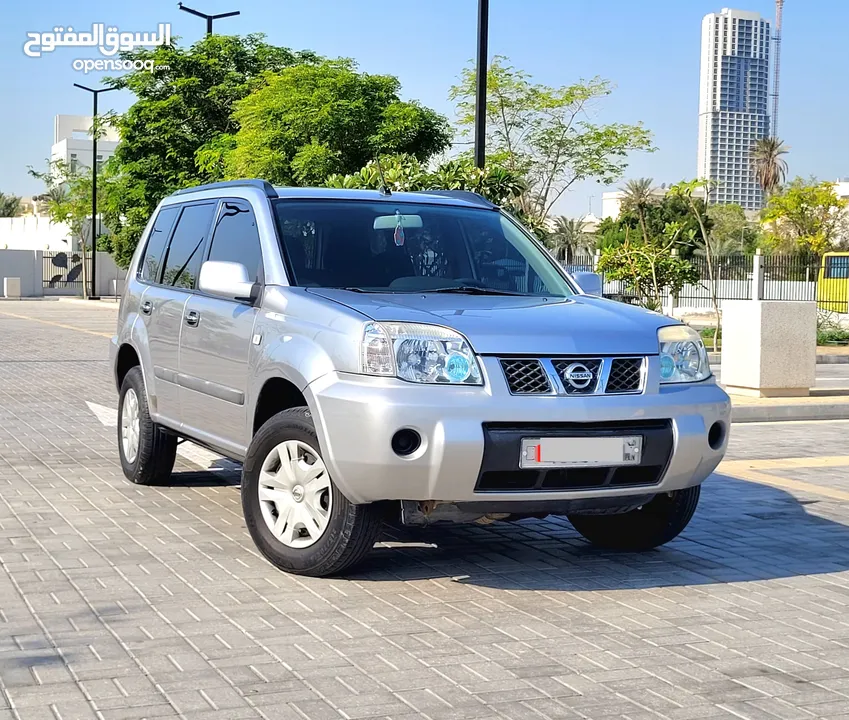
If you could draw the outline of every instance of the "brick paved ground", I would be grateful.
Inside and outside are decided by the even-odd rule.
[[[100,423],[85,402],[116,406],[106,358],[114,311],[65,303],[0,303],[0,718],[296,718],[315,720],[350,718],[643,718],[849,718],[849,465],[846,440],[849,423],[735,426],[730,471],[758,482],[716,476],[708,481],[696,519],[683,536],[662,550],[636,556],[592,551],[563,520],[549,520],[414,533],[391,530],[364,569],[348,579],[303,579],[279,573],[258,556],[242,524],[235,472],[206,472],[182,457],[172,487],[143,489],[124,482],[115,452],[115,430]],[[765,459],[802,458],[787,468],[764,468]]]

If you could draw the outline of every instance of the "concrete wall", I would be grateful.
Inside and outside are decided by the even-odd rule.
[[[11,218],[0,218],[0,250],[35,250],[68,251],[72,248],[70,228],[66,225],[51,222],[49,218],[43,217],[24,216]]]
[[[2,295],[3,282],[5,277],[19,277],[21,281],[21,297],[39,297],[43,294],[42,289],[42,255],[41,251],[15,250],[0,250],[0,295]]]

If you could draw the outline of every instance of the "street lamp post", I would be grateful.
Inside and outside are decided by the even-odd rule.
[[[93,89],[74,82],[74,86],[92,93],[93,100],[92,123],[92,204],[91,237],[92,260],[91,265],[91,293],[88,299],[99,300],[97,293],[96,278],[97,236],[96,232],[97,222],[97,138],[99,130],[97,125],[98,103],[98,94],[119,89],[113,87],[107,88]]]
[[[487,85],[488,55],[488,30],[489,0],[478,0],[477,56],[476,77],[476,95],[474,145],[475,165],[479,168],[483,168],[485,164],[486,142],[485,134],[486,130]]]
[[[229,12],[211,15],[203,13],[183,5],[182,2],[178,2],[178,9],[205,19],[207,26],[206,35],[213,35],[213,20],[240,15],[240,11]]]

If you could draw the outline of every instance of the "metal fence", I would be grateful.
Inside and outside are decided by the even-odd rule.
[[[42,262],[42,284],[45,291],[70,291],[81,294],[83,285],[83,270],[81,253],[60,252],[44,252]],[[91,259],[90,254],[86,259],[86,275],[90,277],[91,267]]]
[[[720,309],[724,300],[747,300],[757,296],[765,300],[816,301],[821,309],[844,313],[849,312],[849,256],[773,255],[753,256],[749,254],[712,257],[712,274],[705,256],[694,256],[688,260],[697,271],[699,279],[697,283],[685,285],[675,299],[675,305],[682,308],[713,309],[712,295],[714,290]],[[604,296],[632,303],[637,299],[629,288],[627,281],[612,281],[603,277]],[[576,256],[563,265],[570,271],[592,271],[597,261],[597,256]],[[667,292],[663,299],[665,305],[671,302]],[[755,278],[757,265],[760,269],[760,278]]]

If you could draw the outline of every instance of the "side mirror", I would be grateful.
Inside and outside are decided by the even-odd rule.
[[[216,261],[207,261],[202,264],[199,276],[198,287],[203,292],[229,300],[248,301],[253,302],[257,299],[259,287],[249,276],[247,268],[240,263]]]
[[[571,274],[573,278],[586,295],[602,296],[603,292],[603,286],[601,277],[598,273],[580,271]]]

